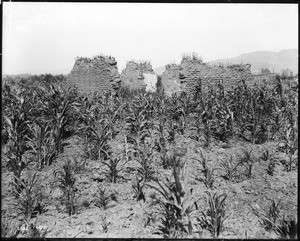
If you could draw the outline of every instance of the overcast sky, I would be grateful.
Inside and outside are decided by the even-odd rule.
[[[12,74],[29,73],[33,74],[50,73],[69,73],[74,65],[75,56],[92,57],[98,54],[113,55],[118,63],[119,73],[125,66],[128,60],[150,60],[153,68],[165,65],[169,63],[179,63],[183,53],[195,52],[202,56],[205,62],[220,58],[235,57],[241,54],[256,51],[279,51],[283,49],[298,49],[298,4],[188,4],[102,3],[19,3],[3,2],[3,74]]]

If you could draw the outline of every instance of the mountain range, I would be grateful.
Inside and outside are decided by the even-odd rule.
[[[225,64],[251,64],[251,73],[259,73],[262,68],[268,68],[272,72],[276,73],[280,73],[284,69],[291,69],[294,74],[298,73],[298,49],[287,49],[279,52],[265,51],[258,51],[242,54],[236,57],[232,58],[227,58],[210,61],[208,63],[213,65],[214,64],[222,63]],[[154,69],[154,72],[158,74],[162,74],[166,67],[162,66]]]

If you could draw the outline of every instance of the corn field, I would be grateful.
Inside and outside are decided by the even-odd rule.
[[[75,87],[66,89],[62,87],[63,78],[59,76],[43,75],[13,84],[6,82],[2,89],[2,131],[1,135],[2,159],[2,186],[1,237],[81,237],[190,238],[297,238],[297,197],[291,194],[296,191],[298,167],[298,90],[288,88],[279,81],[275,87],[265,86],[248,86],[242,83],[226,93],[221,83],[203,94],[200,87],[193,93],[182,93],[168,97],[160,89],[153,93],[122,88],[116,93],[95,93],[88,95],[80,94]],[[64,227],[59,227],[59,222],[65,222]]]

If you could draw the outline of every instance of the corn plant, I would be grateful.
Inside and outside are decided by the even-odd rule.
[[[155,173],[153,157],[153,147],[148,144],[142,144],[138,147],[136,147],[136,149],[132,151],[134,158],[137,162],[139,166],[136,167],[137,175],[143,178],[146,182],[155,179]]]
[[[272,153],[271,154],[267,148],[263,146],[264,147],[264,151],[261,157],[261,158],[264,162],[268,162],[267,169],[267,171],[268,175],[273,176],[274,174],[276,164],[276,160],[275,160],[274,156],[276,153],[277,152]]]
[[[199,224],[201,228],[209,230],[214,238],[216,238],[220,235],[224,228],[224,222],[228,217],[227,213],[226,200],[227,196],[224,194],[219,195],[216,193],[212,194],[210,191],[206,191],[207,197],[208,209],[200,213],[203,214],[199,217],[197,217],[198,223]]]
[[[283,143],[284,143],[283,151],[287,154],[288,158],[288,160],[284,162],[286,170],[288,172],[290,172],[294,168],[294,164],[297,165],[298,155],[298,138],[297,136],[293,137],[294,128],[293,128],[290,124],[284,137]]]
[[[201,118],[202,122],[204,125],[204,133],[205,143],[205,147],[209,147],[211,142],[212,135],[211,126],[210,116],[208,112],[208,105],[205,105],[202,113],[201,114]]]
[[[151,136],[150,135],[150,128],[149,115],[150,109],[149,111],[150,106],[145,96],[136,96],[129,107],[129,112],[126,118],[126,128],[128,133],[127,138],[128,142],[134,145],[134,147],[137,147],[141,144],[139,143],[143,144],[146,138]]]
[[[165,118],[159,118],[158,124],[154,125],[154,129],[157,135],[157,137],[155,140],[155,144],[154,149],[159,153],[159,157],[162,165],[164,169],[168,168],[169,164],[168,162],[167,149],[167,139],[165,135],[164,130],[165,130],[164,125],[166,121]]]
[[[275,200],[271,200],[271,204],[267,207],[266,208],[256,207],[252,207],[255,215],[258,216],[260,224],[264,227],[264,229],[268,231],[276,228],[276,221],[278,220],[280,212],[282,208],[281,204],[280,206],[281,200],[277,201]]]
[[[67,159],[62,165],[58,165],[54,172],[53,172],[59,187],[61,189],[63,193],[64,203],[67,209],[67,213],[68,213],[70,217],[71,215],[75,214],[75,194],[77,190],[77,188],[75,188],[75,184],[76,180],[74,171],[75,167],[70,159]]]
[[[143,190],[144,186],[144,182],[143,184],[141,184],[143,179],[138,177],[139,176],[135,176],[135,177],[132,181],[132,188],[134,192],[134,197],[137,202],[141,200],[143,200],[145,203],[145,195]]]
[[[203,132],[202,122],[201,117],[201,111],[198,107],[196,114],[195,112],[192,116],[193,122],[191,124],[191,133],[190,138],[197,140],[195,141],[199,141],[201,140],[201,136]]]
[[[297,222],[295,219],[291,219],[287,220],[284,216],[279,222],[279,225],[276,226],[275,231],[278,236],[282,239],[297,239],[297,233],[298,227]]]
[[[201,168],[197,167],[197,171],[198,171],[197,175],[195,176],[195,180],[204,183],[205,187],[209,189],[213,189],[214,179],[213,172],[214,174],[215,169],[213,169],[209,168],[207,164],[207,160],[203,155],[202,151],[200,151],[200,159],[196,158],[194,159],[203,167]],[[201,176],[199,175],[200,173],[201,175]]]
[[[174,129],[174,131],[179,132],[182,136],[185,132],[185,130],[187,126],[186,120],[188,113],[185,112],[188,111],[187,103],[182,99],[177,97],[178,96],[174,95],[169,99],[168,100],[168,104],[166,108],[167,114],[171,121],[172,121]]]
[[[252,88],[252,89],[244,83],[228,93],[226,98],[229,106],[233,113],[234,119],[237,125],[238,129],[238,134],[243,138],[248,141],[256,144],[265,142],[268,138],[268,131],[270,128],[272,122],[270,117],[275,109],[274,101],[274,97],[271,92],[271,91],[265,88],[260,89],[256,87]]]
[[[202,117],[202,122],[204,125],[204,133],[206,141],[206,146],[209,146],[212,136],[219,140],[223,141],[227,141],[232,134],[233,114],[228,105],[223,100],[219,100],[215,91],[211,87],[208,93],[207,101],[203,105],[201,117]]]
[[[176,126],[176,122],[175,124],[173,120],[167,120],[166,125],[166,130],[168,134],[167,139],[167,140],[170,145],[174,145],[175,143],[175,136],[177,127]]]
[[[134,159],[134,160],[138,162],[138,166],[136,170],[141,177],[146,181],[152,180],[154,176],[153,161],[153,152],[154,148],[151,144],[147,143],[146,139],[150,137],[150,129],[152,125],[149,120],[151,115],[149,114],[152,112],[152,108],[146,95],[139,95],[134,97],[129,107],[129,113],[126,119],[126,131],[127,129],[126,145],[130,143],[129,151]]]
[[[14,187],[16,188],[16,192],[18,192],[18,179],[20,179],[21,173],[29,163],[23,156],[31,149],[27,142],[32,135],[29,126],[31,122],[31,119],[29,115],[32,109],[32,107],[28,99],[25,96],[24,98],[11,94],[10,98],[12,102],[12,110],[4,112],[3,116],[5,121],[4,127],[6,130],[8,137],[8,142],[4,154],[8,159],[7,165],[14,175]]]
[[[30,127],[32,133],[32,137],[29,137],[27,143],[31,148],[31,149],[30,153],[34,156],[36,164],[39,169],[41,169],[45,166],[48,166],[52,164],[56,157],[55,145],[54,140],[52,137],[52,132],[51,127],[47,123],[40,119],[36,119],[35,121]]]
[[[116,199],[116,195],[113,193],[108,194],[106,191],[106,189],[101,188],[103,187],[98,187],[98,191],[96,195],[96,199],[94,203],[96,207],[98,207],[102,210],[103,210],[107,209],[109,204],[112,200],[114,201],[118,200]]]
[[[41,188],[39,184],[40,181],[39,176],[37,172],[27,171],[25,179],[17,179],[18,181],[18,187],[19,185],[18,191],[15,191],[16,193],[17,198],[13,204],[12,202],[14,209],[19,217],[22,216],[23,220],[27,221],[37,215],[36,211],[37,212],[41,213],[45,211],[45,207],[42,207],[41,204],[43,196],[42,195]]]
[[[252,176],[252,169],[254,162],[254,158],[251,157],[251,152],[254,150],[248,151],[244,149],[241,149],[243,154],[240,157],[238,163],[240,163],[240,165],[244,166],[246,170],[245,172],[245,176],[248,178],[251,178]]]
[[[103,172],[106,177],[109,181],[110,182],[116,183],[119,178],[121,178],[120,174],[122,171],[124,166],[127,162],[125,161],[124,163],[123,160],[123,153],[118,153],[120,154],[114,155],[111,151],[107,152],[103,150],[102,150],[105,154],[107,158],[108,159],[102,159],[101,162],[102,165],[105,166],[105,170]],[[123,164],[121,166],[121,162],[123,162]]]
[[[105,154],[109,149],[108,142],[116,135],[116,131],[114,128],[114,124],[117,119],[122,106],[119,106],[116,110],[112,107],[105,106],[101,103],[90,104],[92,103],[85,103],[86,108],[81,115],[81,125],[78,131],[83,135],[84,143],[88,149],[86,150],[86,154],[93,159],[100,159],[102,158],[106,160],[109,157]],[[87,100],[84,101],[87,102]]]
[[[220,175],[226,180],[235,181],[239,180],[238,169],[238,168],[241,164],[241,162],[236,163],[236,164],[234,163],[232,155],[231,154],[230,158],[222,159],[220,165],[219,169],[225,174]]]
[[[170,180],[167,176],[163,182],[156,180],[157,187],[151,184],[147,184],[161,195],[158,197],[155,192],[152,196],[151,194],[152,201],[152,205],[157,207],[157,216],[160,223],[158,227],[158,232],[166,238],[174,238],[183,237],[186,235],[191,235],[193,231],[192,219],[195,203],[192,197],[193,189],[191,189],[187,192],[185,189],[183,182],[183,175],[180,174],[180,168],[175,166],[174,164],[172,174],[174,180]]]
[[[65,90],[57,86],[57,87],[50,83],[48,83],[44,80],[42,80],[44,86],[39,87],[36,92],[39,97],[39,101],[36,105],[36,115],[43,117],[46,122],[48,122],[51,127],[52,132],[52,136],[55,146],[56,156],[63,152],[65,146],[68,145],[67,141],[71,136],[75,135],[76,129],[78,125],[79,113],[79,109],[80,103],[76,101],[78,95],[76,89],[71,89]]]
[[[1,238],[15,238],[19,235],[20,231],[21,224],[15,224],[12,219],[7,220],[2,217],[1,220]]]
[[[157,119],[161,119],[166,118],[167,114],[167,100],[165,95],[161,93],[155,95],[153,106],[154,105],[155,116]]]

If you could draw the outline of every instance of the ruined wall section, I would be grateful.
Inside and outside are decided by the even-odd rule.
[[[162,75],[162,82],[166,94],[170,95],[171,93],[183,91],[188,92],[193,92],[197,88],[196,86],[200,84],[203,92],[207,92],[210,86],[215,86],[219,83],[222,83],[225,91],[231,90],[235,87],[244,82],[249,85],[253,84],[254,79],[251,73],[250,65],[239,65],[217,66],[212,66],[202,62],[202,60],[198,59],[183,59],[179,65],[171,64],[173,65],[167,65],[166,69]],[[178,85],[179,82],[180,88]]]
[[[71,72],[68,76],[67,79],[68,86],[77,85],[79,92],[88,94],[97,91],[99,92],[104,91],[112,91],[114,92],[118,90],[120,86],[120,75],[117,66],[117,62],[114,57],[108,56],[97,56],[93,58],[79,58],[77,59]]]
[[[225,67],[221,66],[211,66],[200,61],[196,60],[183,60],[180,65],[182,69],[181,73],[183,76],[181,80],[181,83],[184,90],[189,92],[194,90],[200,78],[201,82],[202,89],[205,93],[209,88],[211,86],[215,86],[220,82],[224,85],[224,90],[227,91],[242,83],[243,81],[247,84],[253,82],[253,77],[250,70],[251,65],[230,65]]]
[[[182,91],[181,82],[180,78],[182,69],[179,65],[174,64],[170,64],[165,66],[165,70],[162,74],[161,76],[161,80],[164,90],[165,94],[169,96],[173,94],[171,93],[178,93]]]
[[[121,73],[121,84],[122,86],[126,86],[132,89],[146,89],[147,83],[146,85],[144,73],[145,74],[149,74],[154,75],[156,76],[154,72],[150,63],[146,61],[142,61],[138,62],[134,61],[128,61],[125,68]]]

